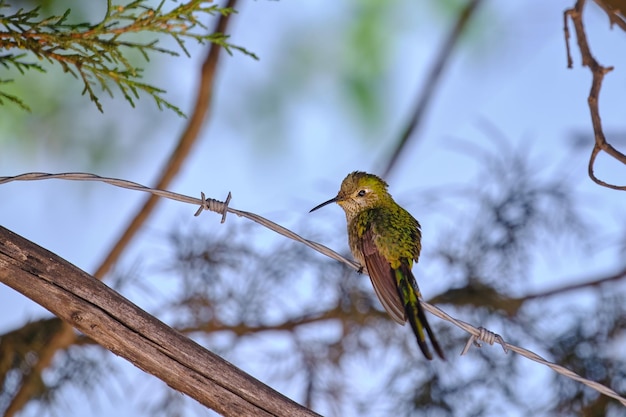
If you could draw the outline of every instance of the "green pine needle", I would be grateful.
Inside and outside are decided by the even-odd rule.
[[[42,18],[38,7],[31,10],[20,9],[12,14],[0,14],[0,47],[7,52],[0,56],[0,64],[7,69],[14,68],[22,74],[29,70],[46,71],[41,65],[26,61],[29,56],[59,64],[62,69],[83,82],[83,91],[102,113],[103,109],[95,89],[113,95],[110,85],[115,85],[133,108],[141,93],[151,95],[159,109],[167,108],[184,117],[180,109],[163,98],[166,91],[149,84],[140,82],[142,69],[130,63],[127,52],[136,51],[148,62],[151,54],[158,53],[179,56],[178,52],[158,46],[159,38],[144,43],[131,40],[133,34],[146,33],[173,38],[182,52],[189,57],[185,41],[194,40],[202,44],[213,43],[221,46],[230,54],[235,50],[258,60],[257,56],[242,47],[228,43],[228,36],[220,33],[210,33],[207,27],[199,20],[202,15],[227,15],[236,12],[232,9],[219,7],[206,0],[194,0],[178,5],[169,11],[165,10],[165,0],[152,8],[147,0],[136,0],[126,5],[115,5],[108,0],[106,14],[102,21],[95,24],[86,23],[68,24],[67,20],[71,13],[69,9],[61,15]],[[0,104],[5,104],[3,99],[29,111],[28,106],[15,96],[0,91]],[[5,0],[0,0],[0,8],[10,7]],[[9,82],[0,78],[0,83]]]

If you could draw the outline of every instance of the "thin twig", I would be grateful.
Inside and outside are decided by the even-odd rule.
[[[574,7],[565,11],[564,16],[565,22],[564,26],[566,45],[568,52],[568,67],[570,58],[569,53],[569,31],[567,23],[568,16],[573,22],[576,34],[578,46],[581,53],[582,61],[582,65],[588,67],[592,74],[592,83],[588,98],[588,103],[590,111],[595,138],[595,142],[590,155],[588,166],[588,176],[597,184],[609,188],[619,190],[626,190],[626,186],[620,186],[608,183],[596,177],[594,171],[594,166],[597,155],[603,151],[624,164],[626,164],[626,156],[617,150],[607,142],[603,129],[599,109],[599,96],[604,76],[609,72],[613,70],[613,67],[605,67],[599,64],[592,54],[587,39],[583,21],[583,12],[586,0],[577,0]]]
[[[252,220],[284,236],[302,243],[317,251],[345,264],[357,271],[362,268],[359,264],[349,260],[330,249],[318,243],[308,240],[285,228],[269,220],[250,212],[233,209],[226,204],[214,199],[199,199],[163,190],[149,188],[140,184],[124,180],[99,176],[87,173],[63,173],[59,174],[37,173],[28,173],[11,177],[0,177],[0,185],[6,183],[14,181],[25,181],[51,179],[58,179],[84,181],[99,181],[123,188],[146,192],[163,197],[200,206],[204,209],[223,214],[227,212]],[[513,351],[529,359],[549,367],[560,374],[582,383],[595,390],[619,401],[622,405],[626,406],[626,398],[621,397],[617,392],[601,384],[583,377],[555,363],[548,361],[535,353],[526,349],[507,343],[503,338],[484,328],[477,328],[461,320],[456,319],[434,306],[420,300],[425,309],[440,318],[453,324],[469,333],[473,340],[484,340],[490,343],[500,343],[504,349]]]
[[[616,9],[611,5],[602,0],[594,0],[595,3],[604,10],[608,17],[610,22],[611,26],[615,25],[619,26],[622,30],[626,31],[626,22],[622,16],[626,13],[626,10],[622,10]]]
[[[423,117],[430,103],[445,66],[452,54],[452,52],[462,33],[481,0],[469,0],[466,6],[461,11],[455,23],[452,27],[433,64],[421,88],[421,95],[416,105],[412,116],[399,139],[391,156],[383,172],[383,177],[388,176],[411,137],[415,137],[415,133],[420,126]]]
[[[609,282],[621,280],[626,278],[626,268],[613,274],[604,277],[573,284],[539,293],[528,295],[521,298],[524,301],[533,299],[550,297],[555,295],[578,290],[585,288],[597,287]]]

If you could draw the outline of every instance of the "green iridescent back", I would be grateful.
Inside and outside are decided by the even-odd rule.
[[[354,254],[358,253],[358,240],[362,238],[366,230],[371,227],[374,233],[376,246],[380,252],[390,263],[392,268],[398,268],[402,259],[408,260],[411,267],[413,259],[417,263],[421,249],[421,235],[419,222],[411,214],[401,207],[389,196],[380,200],[376,206],[365,210],[356,215],[348,226],[350,246]]]

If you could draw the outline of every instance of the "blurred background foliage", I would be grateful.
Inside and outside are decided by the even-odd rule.
[[[104,94],[100,93],[103,104],[107,108],[104,115],[100,115],[96,107],[90,104],[88,98],[81,94],[83,88],[76,79],[53,64],[43,64],[47,72],[43,74],[36,74],[32,72],[25,76],[14,74],[8,76],[16,81],[3,87],[4,91],[22,98],[27,102],[32,111],[27,111],[10,104],[4,105],[0,122],[3,134],[0,140],[4,149],[9,150],[12,155],[24,161],[45,161],[58,167],[70,165],[78,166],[82,170],[118,168],[129,162],[128,156],[144,152],[149,145],[142,137],[154,136],[158,131],[160,123],[164,118],[156,118],[151,104],[144,99],[139,101],[136,110],[120,102],[118,106]],[[129,110],[136,112],[133,119],[120,123]],[[142,58],[134,57],[138,61]]]
[[[428,363],[420,356],[410,331],[390,321],[376,299],[368,279],[297,244],[284,241],[258,227],[232,218],[223,227],[209,214],[187,221],[191,210],[166,203],[105,282],[147,310],[271,386],[324,415],[395,416],[620,416],[624,409],[618,403],[516,355],[493,348],[472,349],[466,357],[457,357],[468,336],[442,320],[430,319],[449,361]],[[545,132],[517,136],[505,120],[487,119],[471,138],[451,139],[447,132],[435,137],[445,156],[428,144],[409,150],[390,181],[393,195],[425,225],[424,254],[415,272],[426,297],[453,316],[489,329],[564,366],[621,392],[626,392],[624,340],[624,274],[624,243],[623,200],[585,189],[584,149],[559,145],[547,151]],[[337,191],[341,178],[352,169],[370,170],[388,152],[409,114],[437,44],[467,2],[458,0],[416,2],[363,0],[323,3],[303,2],[289,15],[271,16],[277,9],[289,7],[284,1],[243,3],[230,29],[233,41],[260,55],[260,62],[240,55],[223,55],[213,106],[203,137],[178,186],[192,194],[201,188],[217,198],[233,187],[238,207],[277,219],[300,234],[346,252],[344,216],[338,212],[294,218]],[[31,113],[9,104],[0,111],[0,162],[5,176],[14,171],[97,171],[147,183],[158,173],[185,121],[171,111],[160,111],[149,97],[141,98],[134,109],[120,97],[102,95],[103,115],[81,92],[80,83],[54,65],[45,64],[48,73],[0,73],[16,82],[2,87],[31,105]],[[58,355],[21,415],[112,415],[207,415],[205,410],[83,338]],[[35,222],[43,236],[35,241],[87,270],[105,253],[134,206],[120,193],[93,191],[99,205],[68,187],[53,197],[90,210],[85,225],[69,208],[36,213]],[[510,13],[494,2],[483,2],[447,69],[451,78],[463,72],[479,86],[499,71],[506,74],[543,40],[541,6],[534,4],[529,37],[518,37]],[[59,322],[24,307],[25,314],[6,323],[0,342],[0,410],[5,410]],[[192,58],[153,55],[148,64],[132,54],[129,58],[143,68],[146,81],[167,90],[166,98],[189,114],[203,46],[189,45]],[[12,1],[12,9],[41,6],[42,14],[59,14],[69,8],[75,21],[97,21],[104,12],[104,2],[50,1]],[[542,124],[532,117],[547,110],[535,102],[525,114],[521,103],[509,113],[533,126]],[[589,121],[566,115],[572,122],[561,129],[589,133]],[[444,105],[451,115],[459,108],[437,97],[429,110],[434,114]],[[583,107],[589,83],[585,73],[578,82]],[[595,279],[600,282],[571,291],[567,285]],[[420,38],[437,43],[426,50],[413,48]],[[545,64],[564,70],[564,54]],[[481,97],[457,95],[469,108]],[[14,231],[39,236],[16,220]],[[6,219],[22,217],[5,203]],[[510,58],[512,41],[522,56]],[[70,219],[53,227],[60,212]],[[546,101],[555,80],[546,79]],[[561,31],[560,15],[549,22]],[[393,186],[402,176],[409,185]],[[442,171],[430,174],[433,164]]]

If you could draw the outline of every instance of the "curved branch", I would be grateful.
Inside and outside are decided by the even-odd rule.
[[[585,0],[577,0],[574,7],[564,12],[564,30],[568,59],[568,67],[571,69],[572,63],[569,46],[569,29],[567,23],[568,16],[573,23],[576,33],[577,41],[582,59],[582,65],[588,67],[592,74],[592,83],[588,98],[588,102],[594,133],[595,143],[590,156],[588,167],[588,176],[597,184],[609,188],[619,190],[626,190],[626,186],[621,186],[608,183],[597,178],[594,172],[594,166],[597,155],[600,151],[604,151],[615,159],[626,165],[626,156],[617,150],[607,142],[603,131],[599,109],[599,96],[605,74],[613,70],[613,67],[605,67],[599,64],[592,54],[587,39],[582,19]]]

